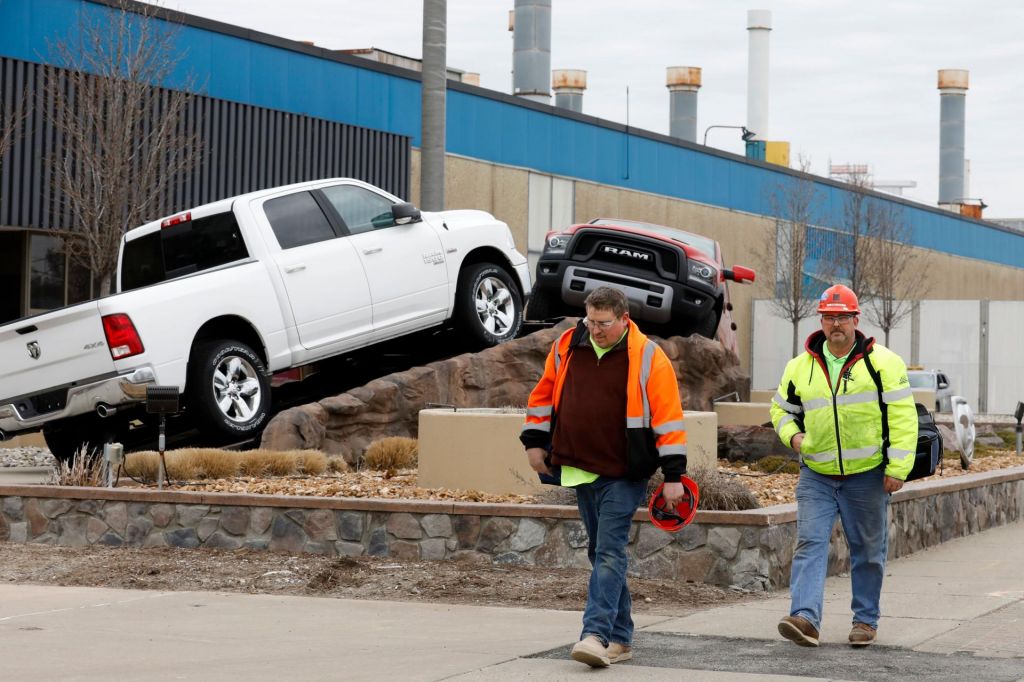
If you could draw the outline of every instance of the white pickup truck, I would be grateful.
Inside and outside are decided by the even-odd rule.
[[[520,330],[524,303],[531,287],[527,259],[516,250],[509,227],[488,213],[466,209],[427,214],[372,185],[349,179],[329,179],[264,190],[212,203],[135,228],[122,237],[115,294],[0,326],[0,437],[41,429],[55,457],[66,459],[87,443],[91,448],[116,437],[145,398],[148,385],[177,386],[194,421],[203,429],[244,440],[264,427],[270,404],[271,375],[293,371],[316,361],[451,321],[485,345],[512,340]]]

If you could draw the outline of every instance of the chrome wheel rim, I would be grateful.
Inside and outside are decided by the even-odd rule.
[[[515,303],[511,292],[505,283],[496,277],[491,276],[485,278],[480,281],[474,293],[474,300],[476,313],[481,325],[486,331],[495,336],[503,336],[507,334],[514,324],[515,316]]]
[[[262,394],[257,371],[244,357],[232,355],[224,358],[217,364],[212,377],[212,387],[219,410],[229,420],[236,423],[248,422],[257,412],[261,404]]]

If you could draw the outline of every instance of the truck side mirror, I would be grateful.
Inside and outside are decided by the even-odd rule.
[[[723,270],[723,278],[740,283],[745,282],[752,282],[755,280],[756,274],[754,270],[741,265],[737,265],[730,269]]]
[[[411,203],[404,202],[392,205],[392,213],[395,225],[402,225],[420,222],[422,219],[420,210]]]

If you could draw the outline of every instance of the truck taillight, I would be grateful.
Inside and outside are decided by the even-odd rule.
[[[184,213],[167,218],[161,222],[161,229],[167,228],[177,224],[187,222],[191,220],[191,215],[189,211]]]
[[[103,328],[111,355],[114,360],[118,360],[133,356],[144,352],[144,346],[133,324],[128,315],[119,313],[103,316],[102,318]]]

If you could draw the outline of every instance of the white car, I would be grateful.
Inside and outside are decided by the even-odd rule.
[[[331,179],[268,189],[204,205],[128,231],[121,240],[116,294],[14,322],[0,328],[0,436],[41,429],[54,456],[66,459],[84,443],[96,445],[118,436],[152,385],[178,387],[186,408],[203,429],[242,439],[258,433],[267,419],[272,375],[296,376],[297,369],[322,359],[452,321],[483,344],[492,345],[513,339],[521,329],[523,306],[531,287],[527,259],[516,249],[508,226],[484,211],[464,210],[426,213],[371,185],[352,179]]]
[[[935,412],[947,412],[952,410],[950,399],[955,393],[946,374],[940,370],[927,370],[920,368],[910,368],[907,373],[911,388],[923,388],[932,390],[935,394]]]

